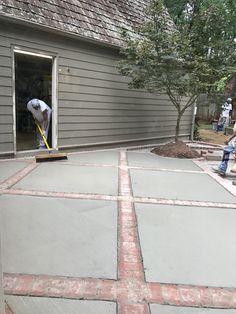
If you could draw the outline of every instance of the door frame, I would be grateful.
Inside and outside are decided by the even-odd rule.
[[[16,96],[15,89],[16,85],[15,70],[15,54],[17,53],[34,56],[40,58],[44,58],[51,59],[52,61],[52,101],[51,99],[52,107],[51,123],[52,129],[52,149],[58,149],[58,58],[57,54],[54,54],[29,48],[16,46],[12,46],[12,66],[13,70],[12,74],[13,84],[13,126],[14,148],[14,153],[23,152],[23,151],[17,151],[16,138]],[[29,151],[35,151],[34,149]]]

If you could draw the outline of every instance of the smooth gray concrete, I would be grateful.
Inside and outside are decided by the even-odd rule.
[[[2,232],[0,228],[0,314],[4,314],[5,313],[4,306],[4,298],[3,287],[3,283],[2,266],[2,255],[1,246],[2,236]],[[1,210],[0,212],[0,223],[2,218],[1,215]]]
[[[133,192],[135,196],[144,197],[149,197],[169,199],[201,201],[235,203],[236,201],[236,197],[234,196],[207,174],[203,173],[187,173],[164,171],[158,171],[138,170],[130,170],[131,175]]]
[[[128,160],[129,166],[142,167],[154,167],[162,169],[172,169],[186,170],[197,171],[201,171],[200,167],[197,166],[192,160],[186,159],[172,158],[159,156],[155,154],[151,153],[145,153],[129,152],[128,155]]]
[[[81,200],[62,199],[25,196],[9,196],[5,195],[0,197],[3,219],[2,223],[3,237],[3,270],[7,272],[33,274],[42,274],[84,277],[107,278],[115,279],[117,276],[117,206],[115,202],[103,201]]]
[[[183,307],[177,307],[173,306],[159,305],[153,304],[151,305],[150,306],[151,310],[151,314],[236,314],[236,310],[234,309],[209,309],[203,308]]]
[[[4,181],[13,175],[20,170],[27,166],[27,163],[22,161],[16,162],[18,161],[7,161],[5,162],[0,162],[0,183]]]
[[[15,314],[116,314],[116,303],[100,301],[93,301],[85,300],[87,301],[79,300],[75,300],[48,298],[27,297],[13,296],[7,296],[6,299],[9,305]]]
[[[82,153],[72,154],[68,154],[68,159],[69,161],[78,163],[83,164],[97,164],[101,165],[106,164],[104,165],[118,166],[119,156],[119,151],[97,151],[95,152]]]
[[[138,220],[138,229],[141,242],[141,247],[144,263],[145,272],[147,281],[155,282],[210,286],[225,287],[236,287],[236,253],[235,249],[236,245],[236,209],[231,209],[209,208],[161,205],[135,204]]]
[[[72,165],[68,165],[60,163],[54,163],[50,162],[48,163],[43,163],[15,185],[14,188],[49,191],[66,192],[91,193],[96,194],[117,195],[118,191],[118,168],[94,167],[87,167]]]

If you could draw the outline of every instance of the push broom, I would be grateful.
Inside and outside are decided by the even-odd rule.
[[[67,160],[67,155],[62,153],[56,153],[55,154],[54,149],[50,148],[44,135],[41,128],[37,122],[35,120],[35,123],[42,137],[47,148],[48,152],[47,154],[39,154],[35,156],[36,163],[37,162],[43,162],[52,161],[63,160]]]

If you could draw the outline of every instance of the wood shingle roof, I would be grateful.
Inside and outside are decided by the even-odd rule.
[[[65,32],[117,46],[121,46],[120,33],[121,26],[131,31],[136,26],[144,19],[144,10],[149,0],[62,0],[3,0],[0,3],[0,15],[50,28]]]

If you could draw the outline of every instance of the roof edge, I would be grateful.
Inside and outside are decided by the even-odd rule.
[[[13,21],[17,24],[19,24],[25,26],[30,26],[31,28],[49,32],[52,33],[70,38],[77,39],[78,41],[78,39],[84,42],[87,42],[91,44],[95,44],[99,45],[103,47],[111,48],[119,51],[122,46],[115,45],[108,42],[104,42],[97,39],[93,39],[82,35],[73,33],[48,26],[40,25],[34,22],[14,17],[10,15],[2,14],[0,11],[0,20]]]

